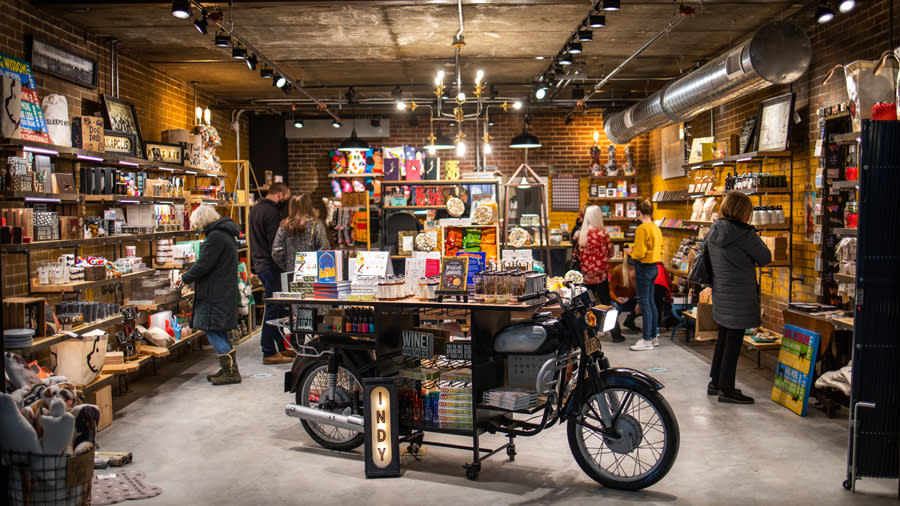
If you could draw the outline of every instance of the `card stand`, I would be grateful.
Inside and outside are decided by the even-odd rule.
[[[462,302],[469,303],[469,295],[468,291],[454,290],[437,290],[436,293],[438,302],[443,302],[455,297],[455,302]]]

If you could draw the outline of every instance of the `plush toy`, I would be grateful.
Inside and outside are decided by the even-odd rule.
[[[326,197],[322,197],[323,202],[326,210],[326,215],[325,224],[329,227],[333,225],[334,214],[337,203],[333,200]],[[334,181],[331,182],[334,183]]]
[[[30,424],[18,409],[12,397],[4,393],[0,393],[0,425],[4,428],[0,436],[0,450],[30,453],[41,453],[41,445],[34,427]]]
[[[71,446],[75,430],[75,417],[66,411],[66,407],[65,402],[60,399],[54,399],[50,406],[49,414],[41,416],[37,421],[43,430],[42,443],[43,453],[47,455],[56,455],[71,454],[73,450]]]

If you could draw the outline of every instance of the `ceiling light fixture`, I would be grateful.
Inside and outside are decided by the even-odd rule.
[[[220,29],[216,34],[214,38],[214,45],[217,47],[228,47],[231,43],[231,36]]]
[[[542,146],[538,138],[527,131],[527,126],[523,126],[522,133],[512,139],[509,146],[511,148],[518,149],[537,148]]]
[[[559,58],[557,61],[558,64],[561,65],[567,66],[572,64],[572,59],[570,55],[566,52],[564,52]]]
[[[607,11],[616,11],[620,10],[620,0],[602,0],[602,10]]]
[[[824,4],[817,6],[815,13],[816,20],[820,24],[824,24],[829,22],[833,20],[835,16],[834,12],[831,8]]]
[[[604,15],[594,14],[589,15],[589,26],[592,28],[602,28],[606,26],[606,21]]]
[[[193,25],[201,34],[206,35],[208,34],[208,23],[207,12],[204,7],[201,12],[201,17],[194,20]]]
[[[274,76],[274,72],[271,68],[264,66],[260,69],[260,77],[266,79],[272,79]]]
[[[258,59],[256,55],[252,54],[250,54],[246,59],[246,63],[250,71],[256,70],[258,62]]]
[[[545,56],[539,55],[534,58],[537,60],[544,60],[545,58]]]
[[[172,5],[171,12],[174,17],[181,19],[187,19],[192,15],[191,10],[191,2],[188,0],[173,0]]]
[[[290,83],[286,83],[283,87],[280,88],[285,95],[288,95],[293,88],[293,87]]]
[[[243,60],[247,58],[247,50],[239,45],[235,44],[232,49],[232,58],[234,59]]]
[[[300,129],[304,127],[304,123],[302,119],[295,119],[293,122],[293,126],[298,129]]]
[[[546,85],[540,85],[536,88],[535,93],[535,98],[538,100],[543,100],[546,96],[548,88]]]
[[[855,0],[840,0],[838,7],[839,11],[845,14],[851,11],[855,8],[856,4]]]
[[[365,151],[369,149],[370,147],[368,143],[358,137],[355,127],[351,131],[350,137],[343,141],[339,146],[338,151],[346,152]]]
[[[578,30],[575,40],[582,42],[588,42],[593,40],[593,31],[588,28],[584,28]]]
[[[522,109],[523,105],[524,104],[520,101],[518,100],[513,103],[513,107],[515,110],[519,110]]]
[[[283,88],[287,83],[287,79],[283,76],[278,76],[273,80],[273,85],[279,88]]]
[[[578,54],[582,53],[583,47],[581,43],[579,42],[573,42],[575,41],[568,43],[567,49],[569,53],[574,54]]]
[[[433,148],[437,150],[447,150],[454,149],[455,147],[452,139],[442,133],[440,127],[435,135],[435,138],[432,144]]]

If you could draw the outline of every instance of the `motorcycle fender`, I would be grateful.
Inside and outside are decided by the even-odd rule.
[[[626,368],[611,368],[600,371],[600,381],[607,387],[625,387],[638,385],[642,385],[653,390],[659,390],[663,388],[663,384],[650,376],[640,371]]]

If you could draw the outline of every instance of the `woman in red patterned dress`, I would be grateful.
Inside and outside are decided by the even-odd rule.
[[[579,246],[578,251],[581,269],[585,284],[594,294],[596,300],[605,305],[610,305],[608,274],[610,269],[610,259],[612,252],[612,244],[604,226],[601,209],[597,206],[589,206],[585,212],[582,228],[578,232],[576,238]]]

